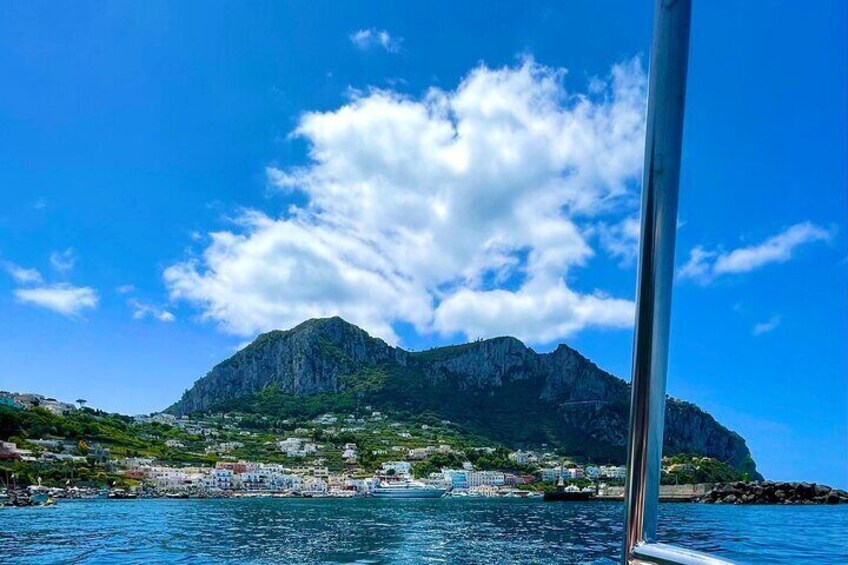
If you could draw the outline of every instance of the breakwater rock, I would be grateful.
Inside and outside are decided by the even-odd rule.
[[[699,502],[719,504],[833,504],[848,503],[848,492],[815,483],[797,482],[758,481],[754,482],[717,483],[713,485],[712,489],[696,500]]]

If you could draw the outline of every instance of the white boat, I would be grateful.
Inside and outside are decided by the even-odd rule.
[[[382,482],[375,487],[372,493],[374,497],[389,499],[425,499],[440,498],[446,493],[446,489],[440,488],[417,481],[412,481],[407,480],[398,482],[384,483]]]

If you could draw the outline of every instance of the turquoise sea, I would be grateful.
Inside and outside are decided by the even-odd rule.
[[[63,500],[53,507],[0,509],[0,563],[295,563],[504,564],[517,563],[616,564],[621,542],[623,505],[615,502],[557,503],[508,499],[459,499],[396,501],[365,499],[225,499],[217,500]],[[721,506],[690,504],[662,504],[660,529],[662,540],[710,552],[750,565],[811,563],[821,565],[848,563],[848,506]]]

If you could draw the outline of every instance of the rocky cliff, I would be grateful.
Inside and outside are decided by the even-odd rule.
[[[179,415],[204,411],[221,402],[249,395],[273,384],[286,393],[301,395],[341,391],[340,377],[354,373],[359,367],[389,363],[405,364],[410,353],[389,346],[381,340],[370,337],[365,331],[338,318],[309,320],[288,331],[274,331],[261,335],[252,343],[212,369],[206,376],[197,381],[169,411]]]
[[[576,351],[564,345],[547,354],[538,354],[515,338],[505,337],[412,353],[389,345],[339,318],[308,320],[291,330],[269,332],[213,369],[167,410],[177,415],[227,408],[229,403],[275,387],[281,394],[302,397],[352,395],[380,408],[409,414],[432,413],[463,425],[476,434],[512,444],[554,444],[576,455],[615,461],[623,460],[626,443],[630,385],[602,370]],[[695,453],[717,458],[758,477],[744,439],[692,404],[671,399],[667,404],[665,446],[666,454]]]

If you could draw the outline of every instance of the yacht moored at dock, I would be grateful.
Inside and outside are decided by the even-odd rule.
[[[392,483],[386,482],[382,482],[377,485],[372,492],[372,495],[377,498],[394,499],[431,499],[440,498],[445,495],[448,489],[440,488],[417,481],[406,480]]]

